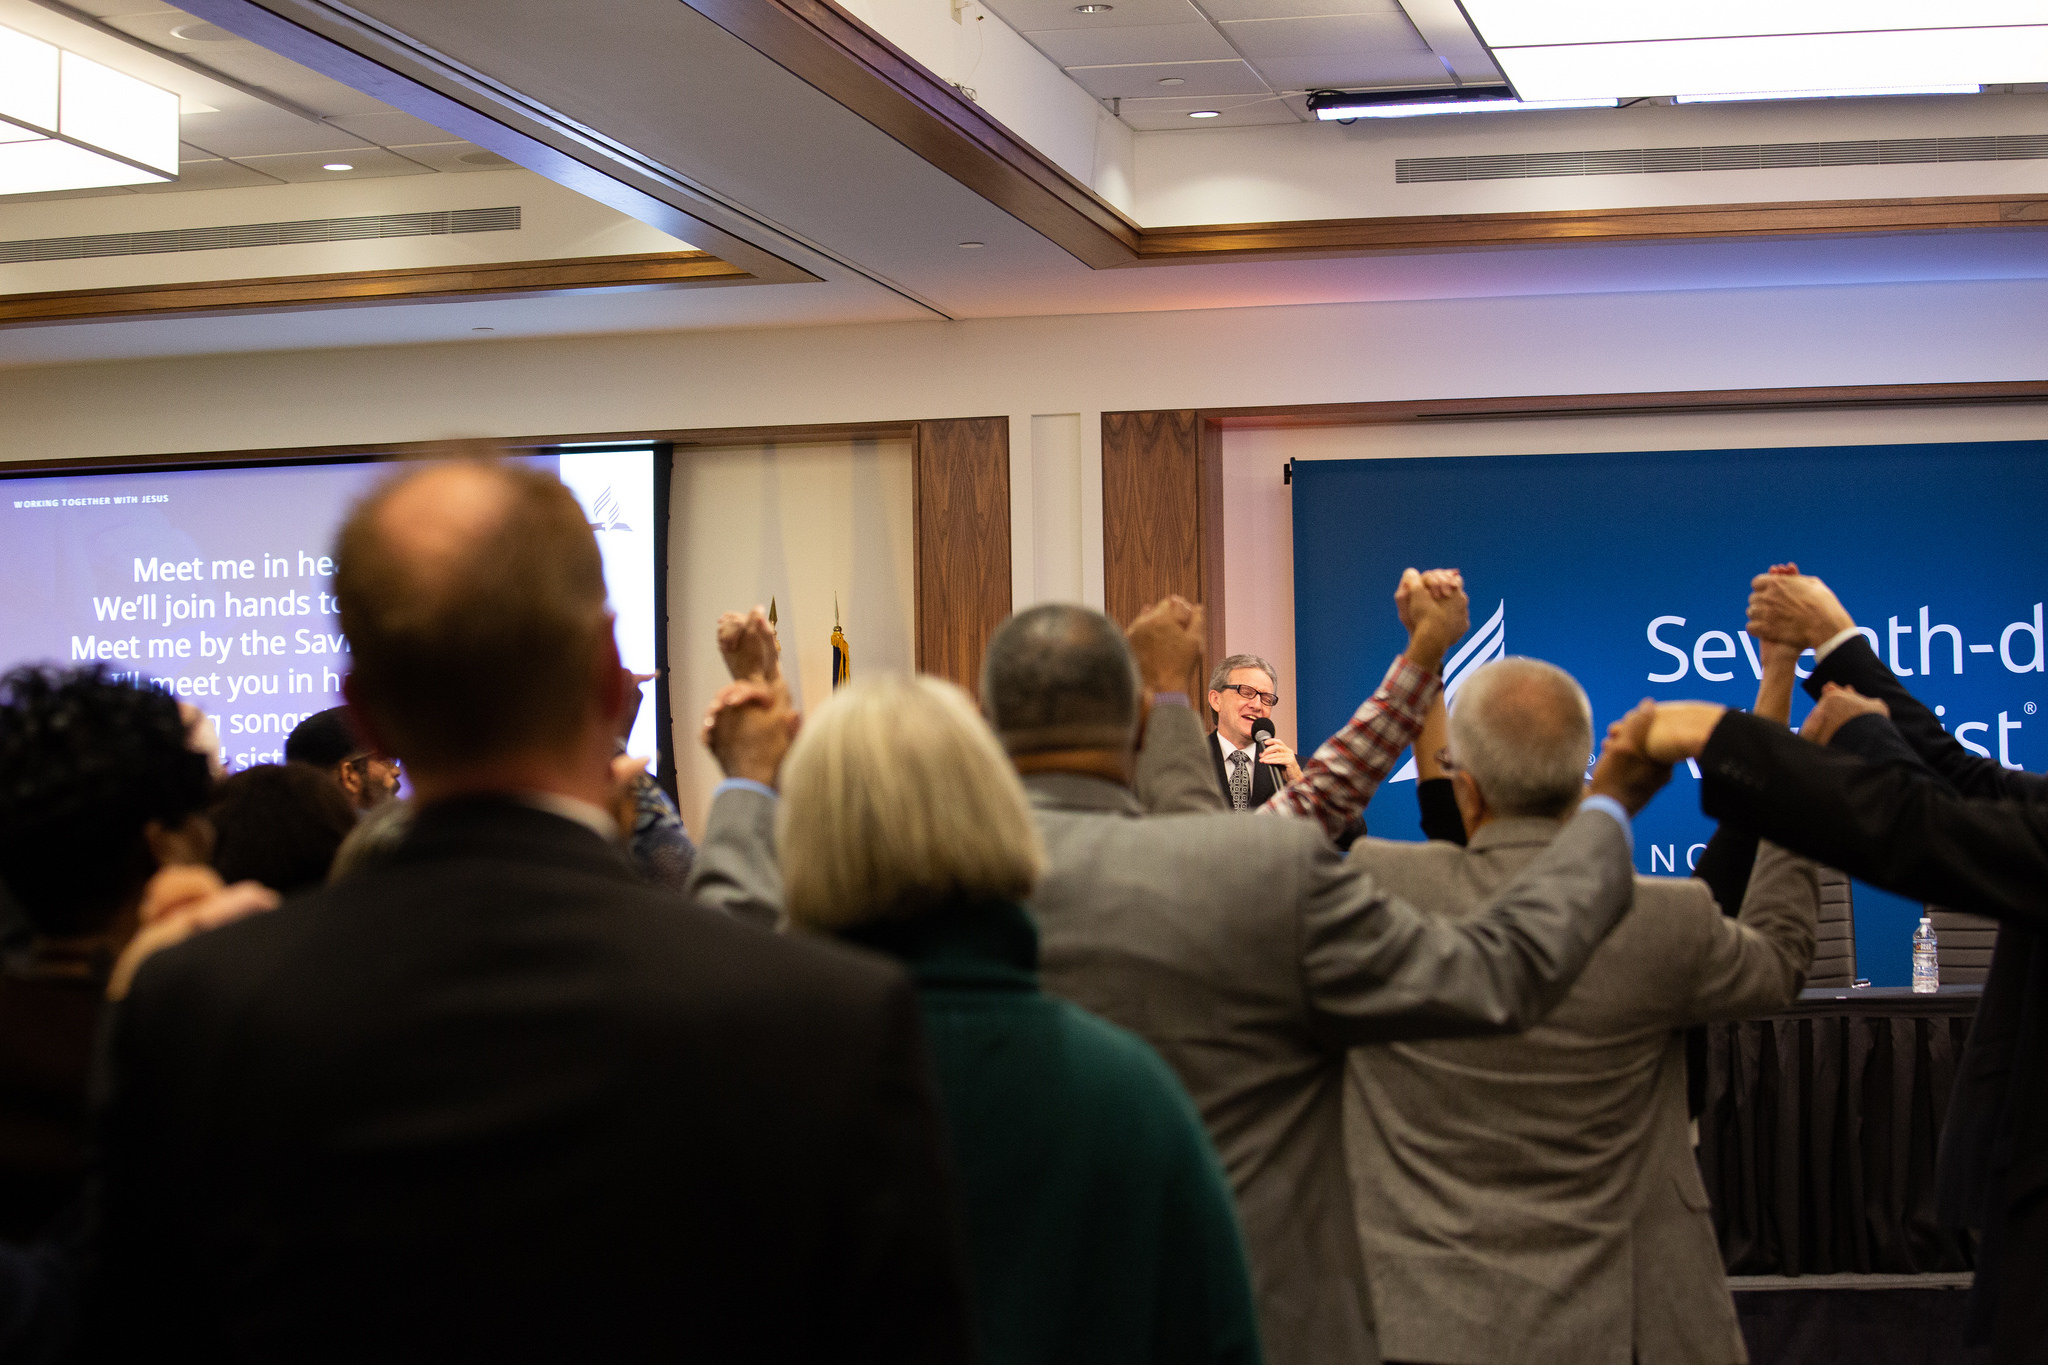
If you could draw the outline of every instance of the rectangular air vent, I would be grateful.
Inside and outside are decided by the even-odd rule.
[[[1618,175],[1706,171],[2048,159],[2048,134],[2035,134],[1625,149],[1397,159],[1395,183],[1453,182],[1567,176]]]
[[[520,206],[331,218],[293,222],[236,225],[0,242],[0,263],[36,262],[279,245],[517,230],[521,224]]]

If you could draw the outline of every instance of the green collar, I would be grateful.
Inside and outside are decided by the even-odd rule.
[[[845,930],[839,935],[847,941],[885,953],[905,963],[920,986],[955,986],[1036,991],[1040,940],[1034,923],[1022,905],[1008,901],[959,899],[911,916],[881,919]]]

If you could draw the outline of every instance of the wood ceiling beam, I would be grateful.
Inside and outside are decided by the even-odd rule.
[[[0,295],[0,325],[31,325],[164,316],[191,316],[430,301],[459,298],[528,297],[597,290],[613,292],[761,282],[737,267],[701,251],[395,269]]]

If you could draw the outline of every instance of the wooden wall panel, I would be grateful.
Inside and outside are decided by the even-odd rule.
[[[1208,658],[1221,658],[1224,629],[1220,433],[1195,410],[1103,413],[1102,446],[1104,576],[1106,612],[1125,626],[1145,607],[1174,592],[1206,606],[1208,618]]]
[[[1009,454],[1009,420],[1006,416],[918,422],[914,441],[916,630],[917,669],[946,678],[976,693],[987,639],[1012,610]]]

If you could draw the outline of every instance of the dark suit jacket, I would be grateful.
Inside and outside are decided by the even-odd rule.
[[[1249,808],[1255,811],[1272,797],[1284,784],[1284,771],[1272,765],[1254,761],[1252,768],[1252,781]],[[1205,739],[1219,787],[1223,795],[1226,810],[1230,810],[1229,774],[1215,733],[1211,732]]]
[[[97,1249],[88,1310],[95,1357],[112,1360],[960,1360],[968,1354],[959,1249],[915,995],[900,968],[850,949],[774,936],[639,884],[620,852],[578,823],[506,800],[429,806],[392,864],[164,952],[142,970],[110,1033]]]
[[[1885,757],[1876,719],[1844,726],[1828,751],[1803,742],[1782,727],[1730,712],[1700,758],[1706,813],[1730,820],[1896,893],[1995,917],[2001,921],[1999,947],[1952,1095],[1941,1146],[1941,1209],[1950,1222],[1982,1229],[1983,1241],[1971,1308],[1970,1340],[1996,1342],[1999,1361],[2048,1360],[2048,956],[2040,945],[2048,924],[2048,779],[2004,770],[1961,749],[1895,679],[1859,637],[1842,645],[1817,669],[1812,683],[1843,682],[1887,701],[1900,730],[1927,767]]]

